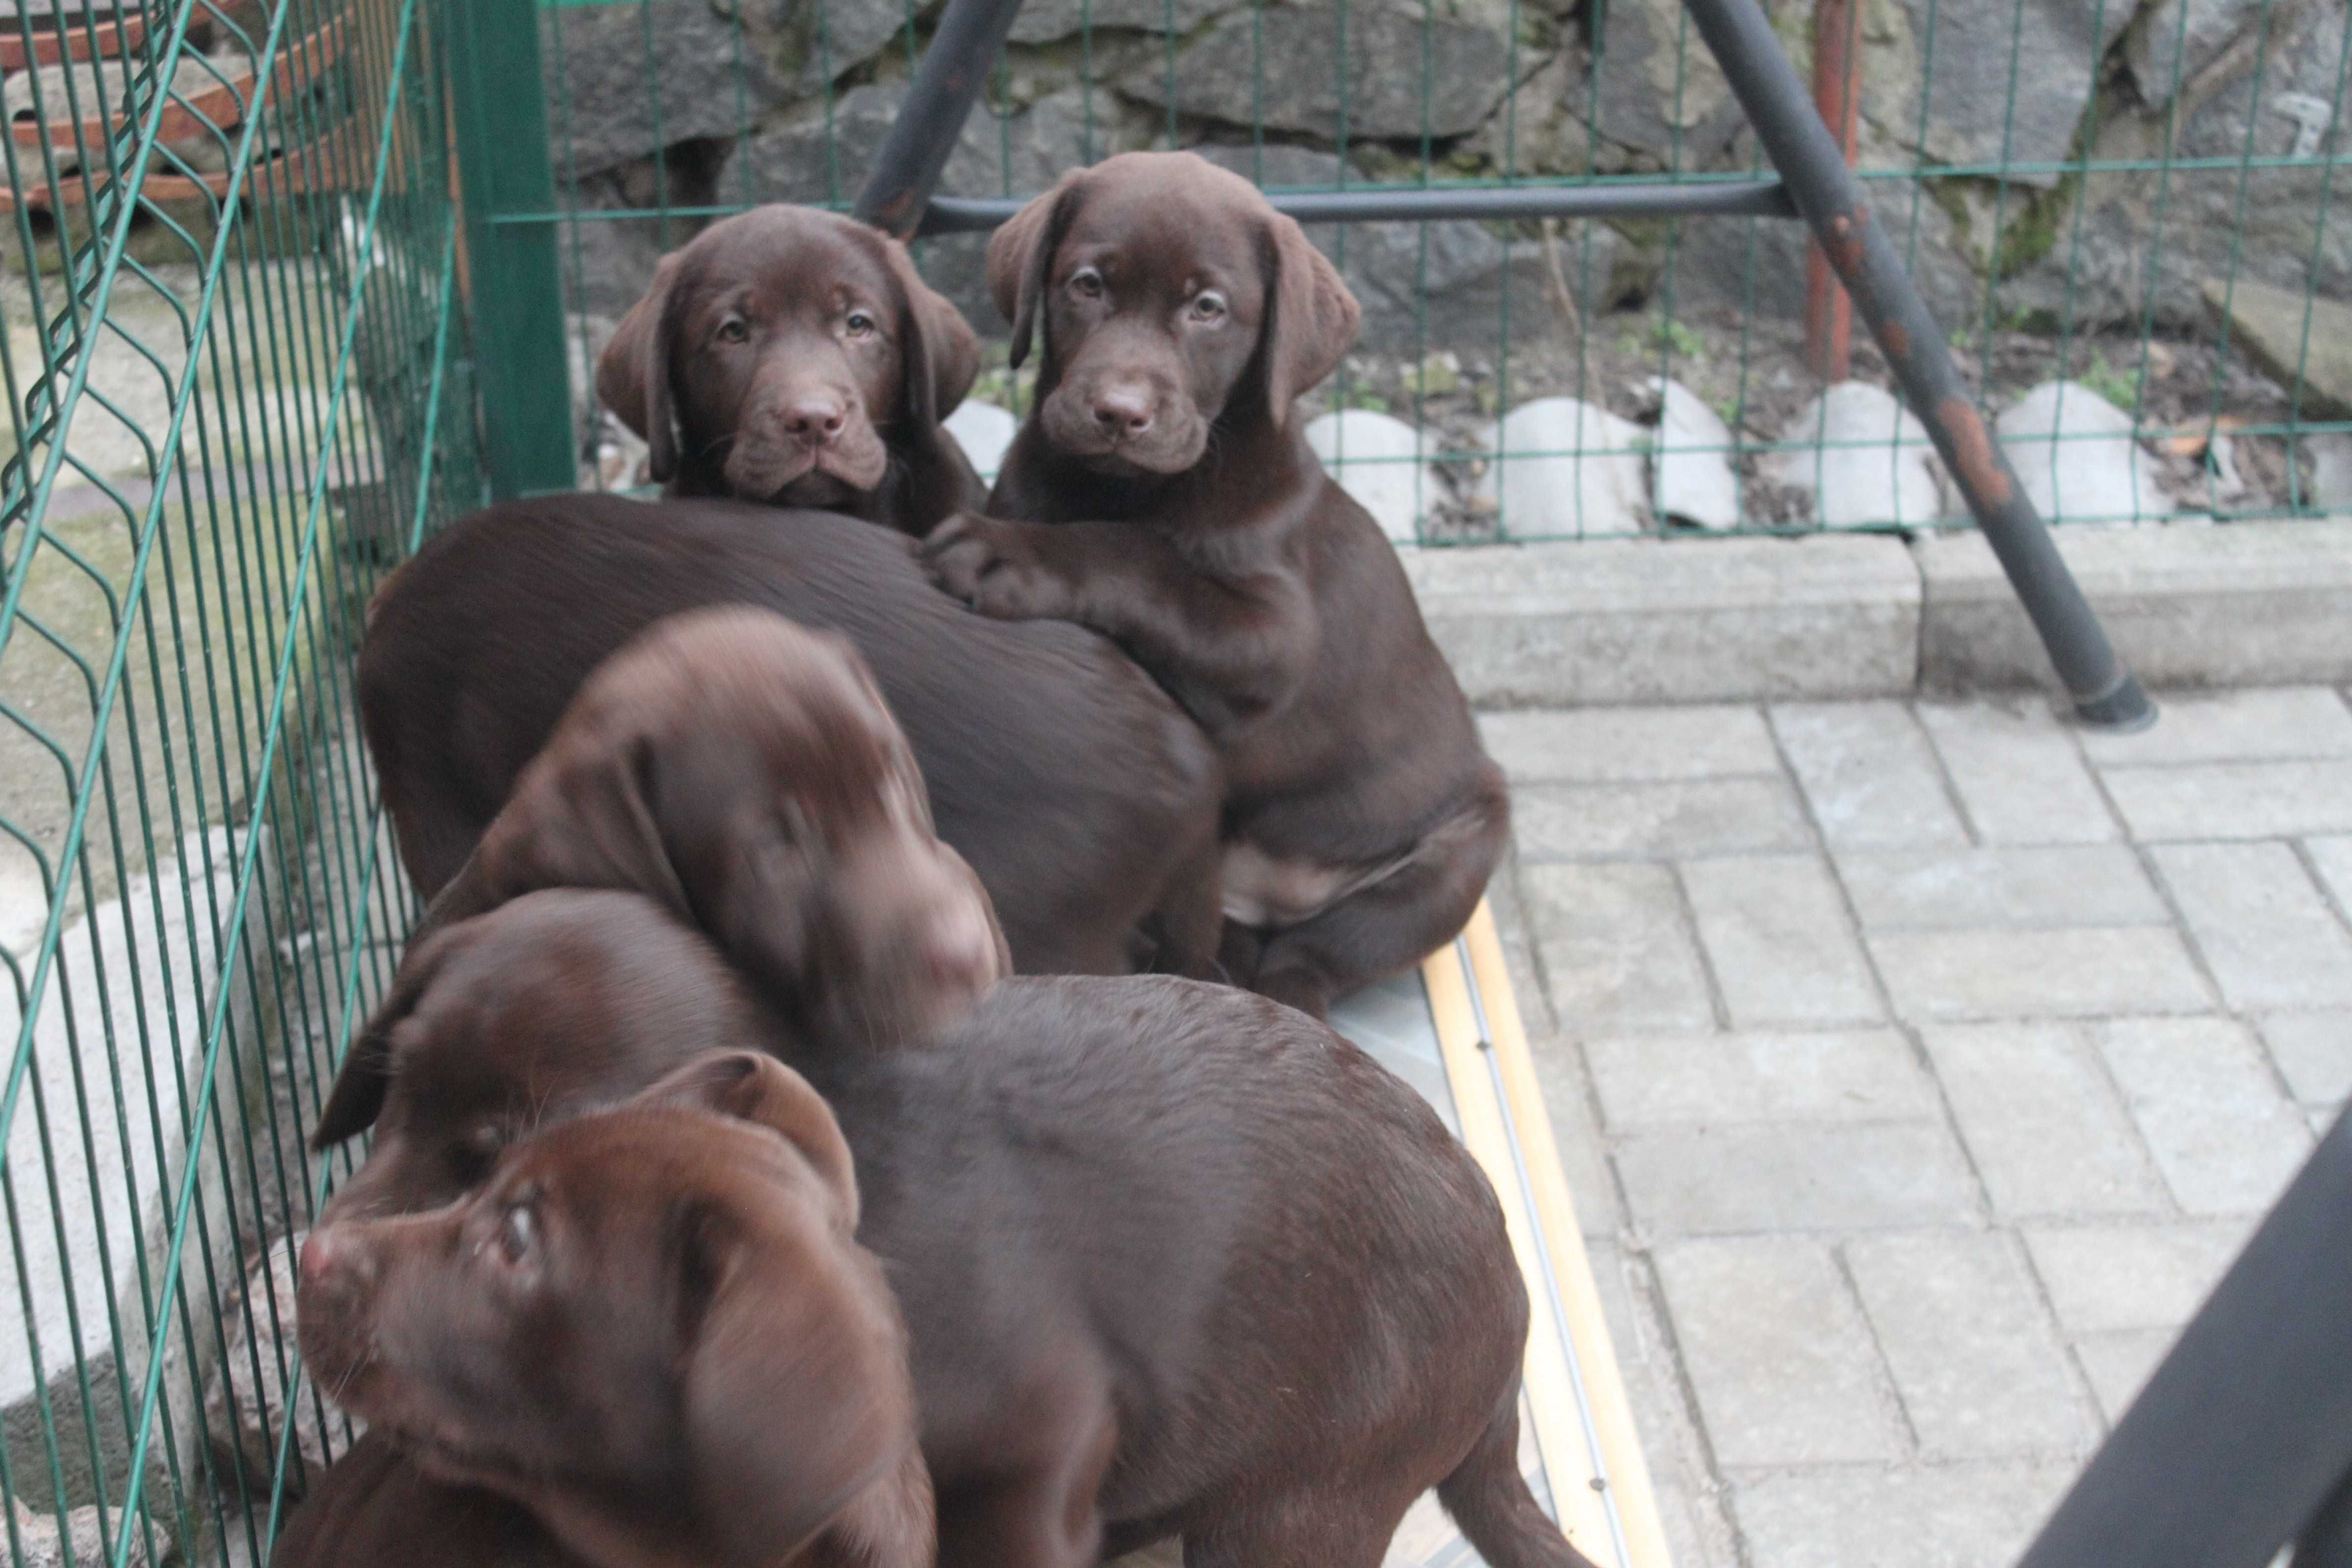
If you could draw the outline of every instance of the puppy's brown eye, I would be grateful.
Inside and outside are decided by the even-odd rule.
[[[501,1254],[509,1264],[521,1264],[537,1246],[537,1231],[535,1216],[528,1205],[517,1205],[506,1210],[502,1217],[499,1238]]]
[[[1214,290],[1205,290],[1194,298],[1190,311],[1194,320],[1205,322],[1222,321],[1227,313],[1228,307],[1224,298]]]
[[[1071,278],[1069,287],[1078,296],[1087,299],[1097,299],[1104,293],[1104,281],[1099,272],[1093,267],[1082,267]]]
[[[740,343],[748,341],[750,334],[749,325],[740,318],[730,317],[721,322],[716,332],[717,341],[729,343]]]
[[[878,324],[871,314],[863,310],[852,310],[846,316],[845,325],[846,335],[854,339],[861,339],[872,336],[878,329]]]

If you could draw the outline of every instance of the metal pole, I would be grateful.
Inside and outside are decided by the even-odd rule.
[[[904,240],[916,237],[931,195],[1024,0],[950,0],[922,58],[910,91],[877,155],[874,169],[853,208],[855,216]]]
[[[2347,1474],[2299,1538],[2293,1556],[2293,1568],[2352,1568],[2352,1474]]]
[[[1646,183],[1583,186],[1528,186],[1463,190],[1364,187],[1331,192],[1278,193],[1268,196],[1273,206],[1303,223],[1423,222],[1461,218],[1495,221],[1558,217],[1732,216],[1797,216],[1796,207],[1779,180],[1738,180],[1668,185]],[[1016,213],[1027,198],[972,198],[937,196],[932,198],[917,232],[924,236],[990,230]]]
[[[2154,722],[2156,708],[2118,658],[1997,444],[1991,439],[1951,361],[1945,339],[1909,278],[1889,237],[1874,220],[1862,189],[1755,0],[1684,0],[1774,165],[1885,354],[1909,404],[1927,429],[2012,584],[2084,723],[2133,730]]]
[[[2352,1127],[2340,1116],[2020,1561],[2022,1568],[2261,1568],[2283,1543],[2304,1532],[2352,1467],[2352,1251],[2343,1242],[2352,1221]]]
[[[1855,48],[1859,9],[1853,0],[1821,0],[1814,15],[1813,95],[1823,122],[1835,130],[1846,166],[1853,167],[1858,148],[1858,53]],[[1833,276],[1818,240],[1808,249],[1806,339],[1808,365],[1822,381],[1833,383],[1846,379],[1851,368],[1851,299]]]
[[[463,206],[470,315],[487,467],[494,498],[575,489],[577,478],[555,229],[551,226],[497,225],[492,219],[502,211],[551,211],[555,201],[541,76],[538,6],[530,0],[457,0],[442,8]]]

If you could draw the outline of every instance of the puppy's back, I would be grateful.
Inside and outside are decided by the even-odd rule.
[[[1064,622],[1001,623],[971,615],[928,584],[904,540],[852,519],[716,501],[643,503],[613,497],[571,496],[509,502],[467,517],[425,545],[376,595],[360,657],[358,680],[363,724],[412,879],[427,899],[454,874],[582,682],[602,659],[661,617],[719,603],[761,604],[804,625],[845,631],[864,653],[928,780],[940,837],[966,856],[995,897],[1017,960],[1025,967],[1067,945],[1070,931],[1122,927],[1153,906],[1175,853],[1213,838],[1222,783],[1213,750],[1181,710],[1108,640]],[[1127,919],[1105,908],[1107,894],[1139,900]]]

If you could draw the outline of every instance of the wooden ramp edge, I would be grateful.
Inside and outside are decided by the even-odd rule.
[[[1529,1051],[1491,910],[1483,899],[1463,935],[1424,961],[1422,975],[1465,1142],[1495,1186],[1528,1287],[1532,1312],[1524,1382],[1538,1445],[1561,1524],[1576,1546],[1597,1563],[1622,1568],[1671,1568],[1663,1529],[1628,1400]]]

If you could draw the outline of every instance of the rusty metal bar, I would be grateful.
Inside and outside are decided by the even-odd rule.
[[[1858,8],[1853,0],[1820,0],[1814,17],[1813,96],[1823,121],[1836,133],[1846,165],[1853,168],[1858,150]],[[1833,274],[1818,240],[1809,248],[1806,315],[1806,351],[1809,368],[1824,382],[1843,381],[1851,372],[1852,300]]]
[[[1950,358],[1948,346],[1855,178],[1756,0],[1685,0],[1685,5],[1832,268],[1871,328],[1910,406],[1926,427],[2034,625],[2082,721],[2102,727],[2137,730],[2155,721],[2156,707],[2119,658],[1981,416]]]

